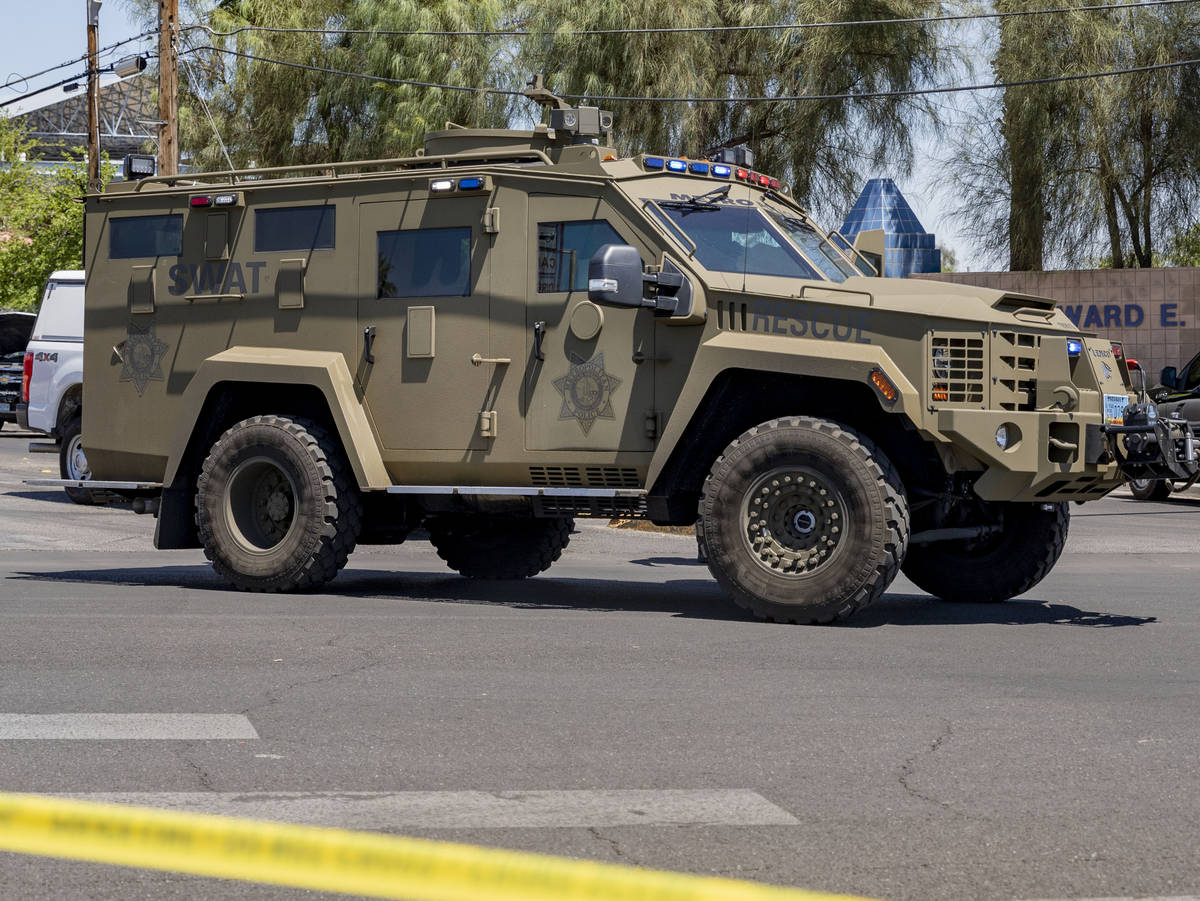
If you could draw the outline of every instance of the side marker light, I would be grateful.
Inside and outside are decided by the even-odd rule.
[[[874,369],[870,375],[870,381],[880,394],[889,404],[894,402],[898,399],[899,393],[895,386],[880,369]]]
[[[433,192],[445,192],[453,190],[455,185],[454,181],[450,179],[432,181],[430,187]]]

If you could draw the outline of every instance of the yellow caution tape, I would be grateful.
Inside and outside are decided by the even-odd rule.
[[[804,891],[720,878],[695,876],[611,864],[379,834],[24,795],[0,793],[0,850],[391,899],[418,901],[581,901],[585,899],[633,901],[855,901],[848,896]]]

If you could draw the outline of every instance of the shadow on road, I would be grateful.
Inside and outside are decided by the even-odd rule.
[[[665,580],[660,583],[598,579],[541,577],[522,581],[473,581],[450,574],[351,568],[343,571],[325,591],[311,595],[291,595],[298,606],[310,603],[312,598],[380,598],[504,606],[519,610],[574,610],[592,612],[660,612],[687,618],[723,621],[754,621],[750,615],[735,605],[710,578]],[[1014,601],[996,604],[946,603],[925,595],[888,594],[871,606],[839,624],[842,628],[877,628],[883,626],[992,625],[1065,625],[1101,628],[1147,625],[1157,618],[1090,611],[1064,604],[1034,601]],[[208,591],[232,591],[209,566],[201,564],[148,567],[121,567],[53,572],[20,572],[9,578],[19,581],[69,582],[144,587],[172,587]],[[649,558],[674,565],[676,558]]]
[[[889,594],[843,623],[846,628],[870,628],[888,625],[1035,625],[1053,624],[1103,628],[1146,625],[1157,621],[1155,617],[1134,616],[1082,610],[1069,605],[1035,601],[1015,600],[1002,603],[949,603],[924,595]]]

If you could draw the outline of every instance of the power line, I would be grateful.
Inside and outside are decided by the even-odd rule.
[[[1200,64],[1200,58],[1097,72],[1083,73],[1001,82],[881,92],[737,97],[659,97],[562,94],[563,99],[615,102],[699,103],[707,104],[787,102],[845,100],[866,100],[1001,89],[1126,75],[1179,68]],[[378,76],[264,57],[240,51],[204,45],[185,52],[211,51],[255,61],[279,65],[291,68],[376,82],[461,92],[509,96],[523,96],[523,92],[496,88],[479,88]]]
[[[88,54],[86,53],[78,57],[29,75],[20,75],[16,73],[11,73],[3,87],[12,90],[18,90],[12,85],[17,81],[23,81],[27,84],[29,80],[40,76],[87,60]],[[106,46],[97,52],[97,56],[105,55],[117,48],[157,33],[152,31],[130,37]],[[22,96],[32,96],[21,91]]]
[[[215,37],[228,37],[249,32],[293,34],[455,37],[507,37],[588,36],[615,35],[783,31],[843,27],[933,23],[1022,17],[1080,12],[1095,12],[1171,6],[1193,3],[1198,0],[1139,0],[1131,3],[1117,3],[1024,10],[953,14],[937,16],[825,22],[762,24],[596,29],[559,32],[536,32],[521,28],[494,30],[459,30],[455,31],[301,28],[247,25],[226,31],[219,31],[202,24],[183,26],[182,30],[203,30]]]

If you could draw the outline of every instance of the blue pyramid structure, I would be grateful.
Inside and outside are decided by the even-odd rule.
[[[935,247],[935,236],[925,231],[912,209],[892,179],[888,178],[877,178],[869,180],[842,224],[840,232],[851,240],[861,231],[883,228],[885,235],[884,277],[906,277],[911,274],[937,272],[941,271],[941,251]]]

